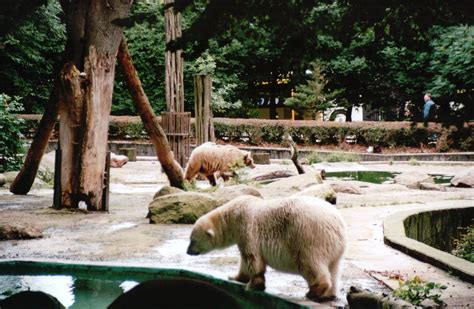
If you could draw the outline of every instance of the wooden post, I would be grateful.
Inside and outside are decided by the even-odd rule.
[[[188,112],[176,113],[178,112],[166,112],[162,114],[162,125],[165,132],[168,138],[169,143],[171,150],[174,154],[176,161],[183,167],[184,167],[189,157],[190,153],[190,138],[189,140],[190,124],[191,114]]]
[[[183,65],[182,50],[170,50],[168,47],[165,53],[165,84],[166,90],[165,90],[167,109],[168,112],[184,112],[184,99],[183,76]],[[178,40],[182,36],[181,25],[181,13],[174,10],[174,0],[164,0],[165,12],[164,11],[165,23],[165,41],[167,45]]]
[[[195,128],[196,144],[199,145],[206,142],[210,141],[215,142],[215,137],[213,123],[213,117],[211,105],[212,83],[212,78],[208,75],[195,75],[194,78],[194,88],[195,110]]]
[[[144,127],[148,134],[155,148],[156,153],[161,165],[169,180],[172,187],[183,188],[183,181],[184,177],[182,169],[173,157],[173,154],[164,131],[161,127],[141,84],[138,74],[134,66],[124,38],[123,37],[117,56],[118,60],[123,70],[127,86],[143,123]]]
[[[174,43],[181,38],[182,34],[181,27],[181,13],[174,10],[174,0],[164,0],[165,34],[166,49],[165,54],[165,89],[167,109],[167,113],[162,114],[163,128],[166,133],[172,151],[177,162],[184,167],[190,152],[189,143],[189,136],[190,116],[184,112],[183,64],[182,50],[171,48]]]

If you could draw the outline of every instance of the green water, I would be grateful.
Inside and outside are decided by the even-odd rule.
[[[212,277],[191,271],[179,269],[169,269],[138,267],[110,266],[104,265],[58,263],[25,261],[6,261],[0,263],[0,300],[22,291],[40,291],[52,295],[67,308],[80,309],[91,308],[95,309],[106,308],[120,295],[140,283],[148,280],[175,279],[191,279],[205,282],[221,289],[236,301],[241,308],[306,308],[306,307],[267,293],[252,291],[245,291],[244,285]]]
[[[373,183],[377,184],[388,183],[393,183],[393,180],[397,173],[378,171],[350,171],[346,172],[326,172],[326,179],[331,180],[352,180]]]
[[[326,179],[333,180],[352,180],[372,183],[377,184],[390,183],[394,183],[394,177],[399,174],[394,172],[376,171],[346,171],[342,172],[326,172]],[[431,175],[434,180],[435,184],[449,184],[453,176],[445,175]]]
[[[0,276],[0,300],[22,291],[42,291],[55,297],[62,304],[67,308],[77,309],[84,308],[106,308],[119,296],[139,283],[135,281],[85,279],[72,276],[56,275],[47,275],[33,276],[29,275],[21,276],[13,275],[11,276]]]

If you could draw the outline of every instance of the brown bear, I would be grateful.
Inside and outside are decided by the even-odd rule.
[[[306,295],[309,299],[317,301],[333,299],[336,295],[340,263],[346,246],[345,225],[339,212],[334,206],[318,198],[307,196],[298,196],[286,198],[266,200],[251,196],[241,196],[212,211],[198,219],[193,228],[187,253],[191,255],[196,255],[237,244],[241,254],[240,269],[237,275],[231,279],[247,284],[246,289],[265,290],[265,274],[267,264],[277,270],[285,272],[299,274],[304,277],[308,284],[309,291]]]
[[[216,178],[214,174],[217,172],[225,181],[229,178],[228,174],[232,172],[231,168],[241,163],[252,168],[255,168],[250,152],[241,150],[234,146],[230,145],[218,145],[211,142],[207,142],[194,149],[189,159],[185,172],[185,180],[192,181],[197,174],[202,174],[207,178],[212,186],[216,186]]]

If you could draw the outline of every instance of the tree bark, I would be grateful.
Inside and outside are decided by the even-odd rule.
[[[209,141],[215,142],[214,128],[213,125],[213,117],[211,105],[212,83],[211,76],[207,75],[195,75],[194,78],[194,88],[195,110],[195,128],[196,144],[199,145]]]
[[[109,120],[115,72],[115,60],[123,32],[122,28],[112,23],[117,19],[127,18],[131,4],[131,0],[110,0],[106,1],[92,0],[73,1],[61,0],[61,4],[66,16],[67,41],[65,55],[65,63],[60,78],[61,83],[59,111],[60,119],[60,135],[59,139],[62,151],[61,186],[61,206],[77,208],[80,201],[85,201],[89,210],[103,210],[102,197],[104,186],[104,176],[106,161]]]
[[[138,74],[133,64],[125,39],[123,37],[117,57],[125,76],[127,85],[138,112],[141,118],[145,128],[154,146],[159,160],[170,182],[171,186],[183,189],[183,181],[184,179],[183,172],[179,164],[175,161],[165,134],[158,122],[157,118],[142,87]]]
[[[59,88],[59,81],[55,81],[46,109],[41,119],[31,145],[29,149],[22,168],[10,187],[10,191],[14,194],[26,194],[30,191],[38,170],[41,160],[46,148],[58,116]]]
[[[301,164],[298,159],[298,150],[296,144],[293,140],[291,136],[292,135],[287,134],[286,137],[286,139],[290,147],[291,155],[291,159],[295,166],[299,174],[304,174],[305,172]]]

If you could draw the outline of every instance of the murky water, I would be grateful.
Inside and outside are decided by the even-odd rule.
[[[394,183],[394,177],[400,173],[380,171],[342,171],[338,172],[326,172],[326,179],[331,180],[347,180],[367,182],[377,184],[389,184]],[[447,175],[439,175],[430,175],[434,180],[435,184],[449,184],[453,176]]]
[[[40,291],[51,295],[58,299],[59,302],[67,308],[77,309],[84,308],[106,308],[120,295],[133,287],[139,283],[135,281],[117,281],[101,280],[78,278],[71,276],[63,275],[15,276],[0,276],[0,299],[4,299],[11,295],[15,294],[22,291]]]

